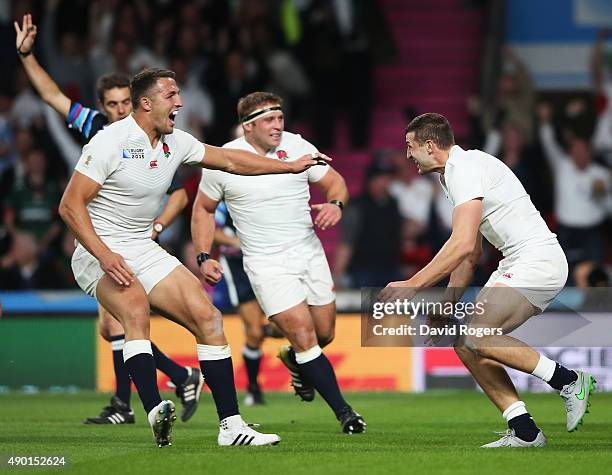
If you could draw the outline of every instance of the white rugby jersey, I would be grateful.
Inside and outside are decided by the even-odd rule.
[[[216,170],[204,169],[199,188],[206,196],[215,201],[224,200],[229,211],[241,242],[241,248],[244,255],[271,254],[284,251],[298,242],[314,236],[313,226],[309,204],[310,197],[309,182],[319,181],[329,170],[329,166],[316,165],[299,174],[285,174],[253,176],[239,176]],[[266,156],[271,159],[293,161],[306,154],[317,152],[315,147],[299,135],[284,131],[278,147],[270,151]],[[224,145],[225,148],[235,148],[257,153],[255,149],[242,137]]]
[[[151,146],[150,140],[131,115],[108,126],[94,136],[92,140],[83,147],[82,155],[74,169],[100,184],[102,188],[87,206],[96,233],[105,241],[120,243],[150,238],[152,233],[152,224],[157,215],[162,201],[177,169],[182,164],[199,164],[204,156],[204,145],[188,133],[175,128],[172,134],[162,136],[154,150]]]
[[[464,150],[456,145],[451,148],[444,174],[440,176],[440,181],[448,198],[455,207],[474,199],[482,198],[483,211],[479,230],[483,236],[506,257],[518,257],[521,252],[527,252],[538,247],[557,244],[556,235],[551,232],[530,199],[523,186],[511,170],[500,160],[479,150]]]

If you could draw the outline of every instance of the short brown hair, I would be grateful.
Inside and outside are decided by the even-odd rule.
[[[453,146],[455,142],[452,128],[448,120],[443,115],[435,113],[425,113],[414,118],[405,129],[405,134],[414,132],[416,141],[421,144],[430,139],[438,148],[446,150]]]
[[[156,84],[157,80],[161,78],[168,78],[175,79],[175,73],[171,70],[156,68],[148,68],[142,70],[133,77],[130,84],[133,109],[138,109],[140,98],[147,95],[152,87]]]
[[[270,92],[253,92],[243,97],[238,101],[237,110],[239,122],[241,122],[250,114],[257,109],[260,104],[272,103],[282,105],[282,98]]]
[[[104,101],[104,96],[105,92],[111,89],[116,88],[130,88],[130,80],[128,76],[120,73],[111,73],[102,76],[97,80],[96,85],[96,90],[99,100],[102,104]]]

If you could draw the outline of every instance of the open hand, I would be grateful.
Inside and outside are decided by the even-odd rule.
[[[294,161],[287,163],[291,168],[291,173],[297,174],[302,172],[313,166],[318,165],[326,165],[333,160],[324,154],[317,152],[305,155]]]
[[[32,50],[37,32],[37,27],[32,22],[32,14],[27,14],[23,16],[21,29],[17,21],[14,22],[14,26],[16,33],[16,49],[22,53],[27,53]]]
[[[99,258],[99,264],[103,271],[108,275],[117,283],[124,286],[129,287],[134,280],[134,274],[121,255],[113,252],[110,252]]]

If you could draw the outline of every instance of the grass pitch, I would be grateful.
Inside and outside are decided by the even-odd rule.
[[[612,466],[612,394],[594,394],[590,412],[577,433],[566,433],[563,403],[555,394],[524,395],[528,408],[549,439],[549,446],[542,449],[480,449],[479,445],[495,440],[494,430],[505,430],[505,422],[483,395],[472,390],[420,394],[362,393],[348,394],[347,400],[366,418],[368,429],[366,434],[348,436],[341,433],[339,425],[319,396],[313,403],[302,403],[290,394],[267,394],[268,406],[242,409],[246,421],[263,423],[260,430],[279,433],[283,439],[280,445],[273,447],[221,447],[216,446],[217,424],[210,393],[203,393],[199,410],[188,423],[176,422],[172,446],[160,449],[156,447],[137,395],[131,396],[136,415],[136,424],[127,426],[87,426],[80,423],[84,418],[98,413],[110,397],[93,393],[71,395],[51,394],[26,395],[15,393],[0,396],[0,457],[5,460],[9,455],[64,455],[68,463],[67,467],[54,470],[60,472],[96,474],[203,473],[252,475],[363,473],[368,474],[413,473],[497,473],[501,472],[549,474],[569,471],[609,474]],[[0,471],[38,474],[49,469],[28,470],[4,467]]]

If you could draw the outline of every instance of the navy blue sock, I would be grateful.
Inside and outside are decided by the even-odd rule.
[[[188,378],[189,374],[186,368],[176,363],[162,352],[159,349],[152,341],[151,346],[157,370],[158,369],[169,377],[176,387],[183,383]]]
[[[575,372],[566,368],[558,363],[556,363],[556,367],[552,377],[548,383],[553,388],[560,391],[564,386],[572,383],[577,380],[578,376]]]
[[[220,421],[228,417],[239,414],[237,398],[234,382],[232,359],[230,357],[218,360],[206,360],[200,361],[200,367],[206,383],[210,389],[214,399],[218,415]]]
[[[123,356],[123,349],[121,344],[121,348],[117,349],[113,349],[113,363],[116,382],[116,389],[115,396],[125,403],[130,407],[131,389],[131,380],[128,372],[125,366]],[[118,335],[110,338],[111,343],[125,339],[125,335]]]
[[[313,360],[303,364],[299,364],[300,372],[306,383],[314,387],[325,400],[337,416],[344,407],[348,406],[341,393],[337,381],[333,367],[325,355],[323,353]]]
[[[153,356],[148,353],[138,353],[125,361],[125,366],[135,384],[144,407],[147,414],[162,401],[157,386],[157,381],[155,363]]]
[[[538,434],[539,430],[533,419],[529,413],[524,414],[520,415],[513,418],[508,421],[508,426],[515,431],[515,435],[526,442],[530,442],[534,441]]]
[[[243,357],[247,373],[248,379],[249,388],[259,386],[257,381],[260,368],[261,358],[261,353],[259,349],[250,348],[247,344],[243,353]]]

